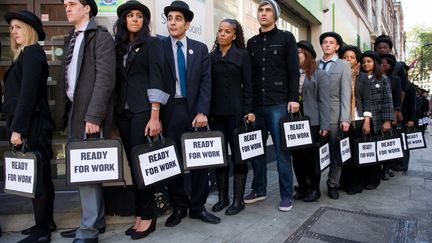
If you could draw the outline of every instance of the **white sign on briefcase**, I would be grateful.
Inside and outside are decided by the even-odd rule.
[[[36,183],[36,179],[35,166],[36,160],[32,159],[21,158],[13,157],[8,157],[5,155],[4,167],[5,171],[5,192],[19,192],[15,194],[21,193],[31,195],[35,194]]]
[[[319,147],[319,155],[320,167],[321,171],[325,170],[330,164],[330,151],[329,144],[328,142],[323,145]]]
[[[373,163],[376,163],[377,161],[376,148],[376,142],[374,141],[370,142],[364,142],[358,143],[358,164],[361,165]]]
[[[385,161],[400,158],[404,157],[403,156],[403,151],[402,146],[401,139],[398,135],[397,137],[383,140],[379,140],[375,143],[377,143],[377,151],[378,161]]]
[[[351,153],[349,137],[347,137],[345,138],[340,140],[340,151],[341,155],[342,163],[344,163],[350,159],[351,157]]]
[[[263,143],[262,134],[261,130],[257,130],[249,132],[240,134],[239,133],[239,138],[238,138],[240,150],[241,160],[246,160],[250,158],[256,157],[264,154],[264,148]]]
[[[145,185],[149,185],[166,179],[177,175],[181,174],[181,171],[178,160],[174,145],[168,147],[142,154],[138,156],[142,175],[143,179]]]
[[[80,149],[73,149],[69,150],[70,162],[70,183],[90,182],[95,181],[105,181],[118,180],[119,178],[118,158],[119,156],[117,147],[113,147],[111,148],[108,147],[104,148]]]
[[[426,142],[425,144],[424,134],[420,131],[416,131],[412,132],[408,131],[406,134],[406,138],[408,149],[413,150],[413,149],[426,148]]]

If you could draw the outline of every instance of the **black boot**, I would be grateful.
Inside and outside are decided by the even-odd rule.
[[[233,203],[227,209],[225,213],[227,215],[234,215],[238,213],[245,208],[244,197],[245,187],[247,176],[247,174],[234,174],[234,178],[233,189],[234,187]]]
[[[216,182],[218,190],[218,195],[219,199],[217,203],[212,207],[212,211],[214,212],[218,212],[229,205],[228,188],[229,181],[228,174],[227,172],[216,172]]]

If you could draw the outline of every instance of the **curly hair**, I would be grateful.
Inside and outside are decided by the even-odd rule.
[[[239,48],[246,48],[244,34],[243,29],[241,25],[237,20],[233,19],[225,19],[220,22],[221,23],[225,22],[231,25],[235,31],[236,39],[232,42]],[[213,46],[211,51],[213,51],[219,48],[219,44],[217,38],[217,32],[216,35],[216,39]]]
[[[128,51],[129,46],[135,42],[142,40],[146,37],[150,36],[151,31],[150,30],[150,20],[143,14],[143,25],[139,32],[135,34],[135,39],[130,40],[129,35],[129,31],[127,28],[126,16],[131,11],[125,11],[115,23],[113,27],[113,31],[115,36],[115,46],[116,56],[119,57],[124,56]]]

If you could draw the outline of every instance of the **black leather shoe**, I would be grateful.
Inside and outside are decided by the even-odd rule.
[[[35,230],[31,235],[18,242],[19,243],[49,243],[51,239],[51,235],[50,232]]]
[[[304,202],[313,202],[317,201],[320,197],[321,195],[320,191],[315,190],[311,190],[303,199]]]
[[[74,239],[72,243],[98,243],[98,238],[91,238],[89,239]]]
[[[176,209],[178,210],[174,210],[172,214],[167,218],[165,225],[167,227],[173,227],[179,224],[183,218],[187,216],[187,210],[185,209]]]
[[[328,196],[332,199],[337,199],[339,198],[339,194],[336,187],[328,187]]]
[[[67,238],[75,238],[76,232],[76,230],[79,228],[74,228],[76,229],[68,230],[69,231],[64,231],[60,233],[62,237]],[[99,230],[99,234],[101,234],[105,233],[106,229],[105,227],[100,229]]]
[[[299,189],[296,193],[293,198],[295,199],[293,200],[301,200],[305,198],[308,194],[306,190],[300,189]]]
[[[36,225],[33,225],[33,226],[23,230],[20,232],[24,235],[30,235],[36,231],[37,230]],[[52,232],[56,231],[56,226],[55,224],[51,224],[48,226],[48,230],[51,232]]]
[[[366,185],[364,188],[367,190],[373,190],[377,188],[377,186],[373,185]]]
[[[202,220],[202,221],[207,223],[216,224],[220,223],[220,218],[212,214],[205,209],[202,210],[202,211],[195,213],[189,213],[189,217],[193,219],[198,219]]]
[[[133,234],[136,230],[135,228],[134,230],[132,225],[131,227],[130,227],[125,231],[125,235],[129,236]]]
[[[389,169],[388,173],[389,177],[394,177],[395,175],[394,171],[390,169]]]
[[[137,231],[135,230],[131,235],[131,239],[139,239],[143,238],[147,236],[151,233],[155,231],[157,218],[153,218],[149,227],[144,231]]]

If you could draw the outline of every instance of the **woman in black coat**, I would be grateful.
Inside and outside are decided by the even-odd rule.
[[[53,123],[47,97],[47,88],[48,66],[45,52],[37,42],[46,39],[40,19],[30,12],[26,11],[15,12],[5,14],[5,19],[10,26],[11,35],[11,48],[14,55],[14,60],[4,77],[5,89],[4,100],[2,108],[7,120],[7,125],[10,135],[10,141],[13,146],[21,147],[26,143],[31,151],[38,155],[38,166],[42,167],[42,173],[37,175],[41,177],[40,192],[38,196],[32,200],[36,226],[31,228],[31,235],[19,242],[50,242],[50,225],[55,225],[53,218],[54,186],[51,177],[50,162],[53,156],[51,144],[52,140]]]
[[[226,19],[220,22],[214,47],[210,55],[212,78],[212,96],[210,114],[210,123],[213,130],[219,130],[224,133],[226,147],[229,143],[232,154],[232,158],[234,158],[233,133],[234,129],[242,124],[243,118],[248,122],[255,122],[255,116],[252,112],[252,91],[251,66],[249,54],[245,48],[245,44],[242,26],[235,19]],[[234,197],[232,205],[225,212],[226,215],[234,215],[244,209],[244,203],[243,199],[248,168],[246,164],[234,165]],[[219,201],[211,208],[215,212],[220,211],[230,204],[228,195],[229,167],[216,168],[216,181],[219,193]]]
[[[353,150],[354,146],[354,140],[363,136],[364,135],[370,135],[372,113],[370,111],[370,93],[369,80],[367,74],[363,72],[360,72],[360,57],[361,53],[359,48],[355,46],[345,45],[339,52],[339,57],[347,61],[351,64],[352,78],[352,92],[351,121],[349,133],[350,141],[350,145]],[[349,160],[343,165],[340,182],[341,188],[347,192],[347,194],[352,195],[363,192],[363,180],[362,169],[355,165],[353,159]]]
[[[116,47],[116,54],[117,64],[116,103],[115,107],[117,124],[131,169],[133,163],[140,163],[135,161],[131,153],[132,147],[146,143],[146,136],[157,136],[161,131],[159,113],[161,104],[165,104],[169,96],[165,91],[162,77],[163,57],[162,45],[159,39],[150,36],[150,11],[146,6],[136,1],[129,1],[117,8],[117,14],[119,18],[114,27]],[[138,191],[135,174],[131,171],[134,188],[136,219],[134,225],[125,231],[125,235],[130,235],[133,240],[143,238],[155,230],[156,220],[155,209],[154,190],[152,186]]]

